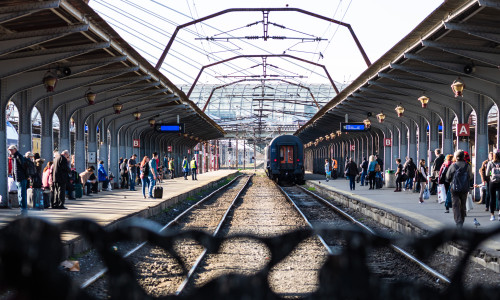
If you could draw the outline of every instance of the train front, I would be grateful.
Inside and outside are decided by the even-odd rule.
[[[268,153],[270,159],[268,161],[268,174],[270,178],[278,182],[285,182],[302,184],[304,177],[303,150],[303,144],[296,136],[286,135],[275,138],[271,143],[268,150],[271,153]]]

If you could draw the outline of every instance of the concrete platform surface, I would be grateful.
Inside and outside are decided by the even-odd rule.
[[[357,183],[354,191],[350,191],[349,186],[349,181],[344,178],[340,178],[326,182],[324,175],[310,174],[306,174],[306,184],[324,188],[333,191],[346,197],[393,214],[401,218],[406,220],[425,231],[432,232],[448,227],[455,228],[455,224],[452,209],[449,213],[445,213],[444,204],[438,204],[437,199],[437,195],[431,195],[430,198],[420,205],[419,200],[419,194],[410,191],[394,192],[394,188],[386,188],[369,190],[369,186],[361,186]],[[500,225],[497,214],[495,221],[490,221],[490,213],[485,211],[485,204],[474,204],[474,209],[468,212],[464,224],[464,228],[479,230],[483,230],[495,227]],[[492,238],[480,247],[493,256],[500,257],[500,235]],[[481,225],[477,228],[475,227],[473,221],[475,217]]]
[[[164,191],[162,199],[154,199],[144,198],[142,194],[142,186],[136,186],[136,191],[130,191],[127,189],[116,189],[112,191],[105,191],[95,194],[74,200],[66,200],[66,204],[67,210],[52,209],[38,210],[28,210],[28,216],[40,217],[55,223],[63,222],[70,219],[77,218],[88,218],[97,222],[102,226],[106,226],[118,220],[132,216],[142,211],[159,205],[182,195],[185,195],[193,191],[197,191],[201,188],[218,181],[232,174],[236,174],[238,170],[219,170],[197,175],[198,181],[192,181],[190,175],[188,181],[182,177],[171,180],[163,180],[162,186]],[[0,209],[0,227],[15,219],[20,212],[18,208],[12,209]],[[65,242],[76,237],[75,235],[67,234],[62,237]]]

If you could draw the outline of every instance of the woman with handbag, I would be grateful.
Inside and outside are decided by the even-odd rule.
[[[401,159],[399,158],[396,159],[397,169],[395,174],[396,178],[396,190],[395,188],[394,192],[401,192],[402,190],[402,182],[407,180],[403,177],[407,175],[403,172],[403,166],[401,163]]]
[[[444,186],[444,196],[446,199],[444,204],[445,206],[445,213],[449,213],[449,209],[452,207],[451,198],[451,194],[449,200],[448,197],[448,193],[450,189],[450,183],[445,181],[447,172],[452,163],[453,157],[454,156],[450,154],[445,157],[445,160],[441,166],[438,177],[438,184]]]
[[[146,198],[146,191],[149,191],[150,180],[149,179],[150,169],[149,162],[149,158],[148,156],[144,156],[142,161],[140,164],[140,178],[141,180],[143,197]]]
[[[424,198],[428,199],[427,195],[424,197],[424,193],[429,193],[429,192],[427,188],[427,168],[425,163],[425,159],[422,159],[419,161],[419,165],[417,170],[418,174],[415,178],[420,184],[420,194],[419,201],[420,203],[424,203]]]

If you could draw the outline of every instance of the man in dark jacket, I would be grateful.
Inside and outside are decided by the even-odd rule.
[[[465,155],[463,150],[457,150],[454,155],[456,162],[451,165],[448,170],[446,176],[446,182],[448,182],[452,185],[450,186],[452,202],[452,207],[454,215],[454,219],[458,228],[462,228],[466,214],[466,205],[467,197],[469,190],[469,182],[473,179],[473,175],[471,167],[464,159]],[[460,174],[456,171],[460,169],[467,173],[467,177],[464,184],[465,186],[465,190],[461,191],[456,190],[458,187],[454,185],[453,179],[458,174]]]
[[[384,172],[383,163],[383,159],[381,157],[380,158],[378,154],[376,154],[376,160],[379,165],[380,165],[380,169],[382,173]]]
[[[359,174],[356,163],[354,162],[352,158],[350,158],[349,161],[346,166],[345,173],[346,177],[348,177],[350,184],[350,191],[355,190],[355,179],[358,174]]]
[[[405,189],[413,190],[413,181],[415,176],[415,172],[417,168],[412,158],[408,158],[407,162],[405,164],[403,169],[405,174],[409,177],[408,178],[405,184]]]
[[[13,170],[12,172],[14,181],[16,182],[18,193],[18,198],[19,206],[21,210],[21,215],[26,215],[28,211],[27,208],[27,179],[26,170],[24,162],[24,157],[17,151],[17,147],[11,144],[8,149],[12,158]]]
[[[54,197],[54,201],[52,204],[52,209],[66,209],[65,205],[65,198],[66,184],[68,183],[69,179],[70,168],[68,164],[69,154],[68,150],[64,150],[63,152],[54,159],[53,167],[53,171]]]
[[[444,162],[445,156],[441,153],[441,149],[437,148],[435,151],[436,159],[435,159],[431,168],[431,177],[430,190],[429,190],[431,195],[436,195],[437,193],[437,180],[439,176],[439,172],[441,167]]]

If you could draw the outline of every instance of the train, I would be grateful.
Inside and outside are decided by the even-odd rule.
[[[265,149],[265,171],[268,177],[280,184],[285,182],[295,184],[304,184],[304,177],[305,173],[304,164],[304,149],[302,141],[298,137],[291,135],[283,135],[274,138]]]

